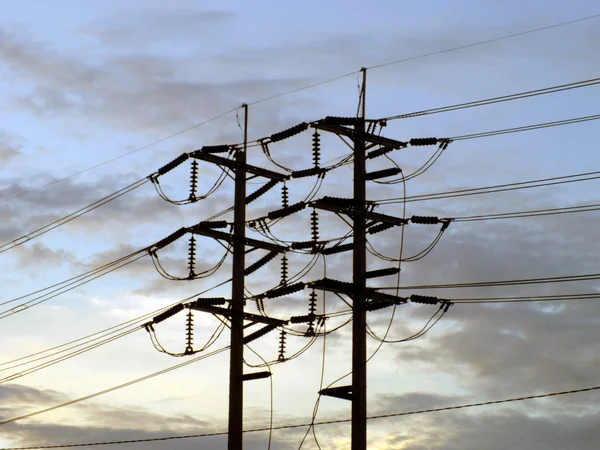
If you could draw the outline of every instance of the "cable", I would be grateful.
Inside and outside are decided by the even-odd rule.
[[[567,294],[531,296],[501,297],[486,297],[468,298],[446,299],[458,305],[458,303],[465,304],[498,303],[513,303],[536,302],[561,301],[586,300],[591,299],[600,299],[600,293],[596,292],[591,293]]]
[[[0,420],[0,425],[4,425],[52,411],[65,407],[109,393],[132,385],[149,379],[169,372],[221,353],[229,349],[230,345],[222,348],[181,363],[169,367],[135,379],[122,384],[75,399],[50,407],[19,416],[8,419]]]
[[[405,202],[412,202],[433,200],[458,197],[484,194],[548,186],[600,179],[600,171],[589,172],[548,178],[489,186],[454,190],[443,192],[423,194],[407,197]],[[385,198],[387,199],[371,200],[379,204],[392,204],[401,202],[403,198]]]
[[[463,283],[443,284],[420,285],[404,286],[398,288],[404,290],[437,289],[449,289],[456,288],[479,287],[493,287],[502,286],[525,285],[535,284],[558,283],[596,280],[600,279],[600,274],[587,274],[583,275],[577,275],[553,277],[541,278],[523,279],[496,281],[490,281]],[[391,287],[377,287],[378,290],[386,290],[397,289],[396,285]]]
[[[545,209],[511,212],[482,215],[464,216],[455,218],[454,222],[470,222],[490,220],[509,219],[516,218],[537,217],[541,216],[558,215],[584,212],[588,212],[600,210],[600,204],[589,204],[587,205],[583,205]]]
[[[270,411],[269,428],[268,443],[267,450],[271,449],[272,438],[273,426],[273,421],[274,409],[273,405],[274,401],[274,391],[272,371],[269,363],[257,352],[253,349],[246,343],[246,347],[259,358],[263,361],[264,365],[267,367],[270,374],[269,378],[270,384]]]
[[[44,184],[35,187],[20,193],[0,200],[0,204],[2,204],[13,199],[24,196],[36,191],[53,185],[108,164],[140,151],[148,148],[168,140],[220,118],[230,113],[235,112],[237,107],[226,112],[217,115],[211,118],[193,125],[147,144],[105,161],[78,171]]]
[[[425,54],[375,65],[366,68],[370,70],[420,59],[463,49],[482,45],[512,38],[559,27],[577,23],[593,19],[600,17],[600,14],[596,14],[587,16],[567,21],[560,22],[546,26],[531,29],[498,37],[446,49],[432,52]]]
[[[554,127],[591,121],[600,119],[600,114],[593,115],[573,118],[550,122],[541,123],[523,126],[497,130],[493,130],[484,132],[455,136],[449,139],[453,141],[467,140],[514,133],[539,129]]]
[[[33,367],[26,369],[27,373],[20,373],[18,377],[14,373],[7,378],[14,379],[44,368],[93,349],[119,338],[131,332],[141,329],[141,324],[154,316],[163,312],[180,303],[188,301],[198,296],[202,295],[223,285],[231,280],[225,280],[225,281],[203,291],[160,309],[94,333],[29,355],[0,363],[0,367],[13,364],[12,366],[3,368],[3,370],[8,370],[52,357],[86,345],[88,346],[83,348],[59,357],[52,361],[52,364],[45,362]],[[42,356],[45,352],[50,354]],[[0,382],[9,381],[5,379]]]
[[[580,81],[544,88],[485,99],[441,107],[404,114],[397,115],[379,119],[375,122],[395,120],[453,111],[498,103],[526,98],[548,94],[597,85],[600,84],[600,78],[593,78],[586,80]]]
[[[48,291],[29,300],[9,309],[0,312],[0,319],[6,318],[45,302],[97,279],[132,263],[146,256],[146,249],[142,249],[124,257],[100,267],[50,286],[16,298],[3,302],[0,305],[4,305],[46,291]]]
[[[29,241],[47,233],[52,230],[68,223],[126,194],[140,187],[150,181],[146,178],[143,178],[85,207],[71,213],[37,229],[27,234],[0,245],[0,253],[2,253],[24,244]]]
[[[592,387],[547,393],[482,402],[419,410],[408,411],[368,416],[366,420],[374,420],[386,418],[399,417],[455,410],[530,400],[544,398],[596,391],[600,390],[600,386],[594,386]],[[228,432],[219,432],[174,436],[169,436],[153,438],[129,440],[97,442],[43,446],[17,447],[4,448],[0,450],[31,450],[61,448],[93,446],[135,443],[151,442],[195,438],[219,436],[226,436]],[[289,424],[276,426],[271,429],[275,430],[282,430],[306,427],[310,425],[309,423],[303,423],[301,424]],[[350,423],[352,419],[335,419],[324,421],[316,422],[315,425],[327,425],[345,423]],[[270,428],[263,427],[244,430],[243,433],[251,433],[269,431]]]
[[[40,185],[16,195],[0,199],[0,204],[50,186],[110,163],[165,141],[220,118],[237,110],[237,107],[230,110],[198,123],[167,136],[113,158],[57,179],[51,182]],[[437,51],[367,67],[365,69],[370,70],[424,58],[436,55],[503,40],[524,35],[559,27],[594,19],[600,17],[600,13],[568,21],[561,22],[546,26],[527,30],[495,38]],[[335,81],[360,73],[360,70],[358,70],[323,81],[287,91],[248,103],[249,106],[265,102],[288,95]]]

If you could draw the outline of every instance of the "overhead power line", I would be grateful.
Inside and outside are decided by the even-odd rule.
[[[478,215],[458,217],[454,218],[455,222],[469,222],[493,220],[521,218],[568,214],[586,212],[596,211],[600,210],[600,204],[588,204],[586,205],[582,205],[567,207],[554,208],[524,211],[500,213],[484,215]]]
[[[588,274],[538,278],[491,281],[440,284],[420,285],[377,287],[378,290],[390,290],[394,289],[411,290],[438,289],[466,288],[471,287],[489,287],[504,286],[559,283],[597,280],[600,279],[600,273],[594,274]]]
[[[401,197],[397,198],[390,198],[375,200],[373,201],[379,204],[393,204],[407,202],[427,201],[433,200],[485,194],[532,188],[565,184],[600,179],[600,171],[589,172],[560,176],[534,180],[471,188],[460,189],[442,192],[421,194],[419,195],[410,196],[405,199]]]
[[[593,15],[587,16],[567,21],[560,22],[546,26],[534,28],[523,31],[505,35],[498,37],[480,41],[433,52],[413,57],[406,58],[380,64],[368,67],[368,69],[374,69],[420,59],[441,54],[447,53],[459,50],[487,44],[525,35],[547,30],[595,19],[600,17],[600,14],[595,14]]]
[[[225,116],[239,109],[240,108],[236,107],[206,120],[197,123],[166,136],[122,154],[94,165],[54,180],[48,183],[42,184],[20,193],[0,200],[0,204],[4,203],[13,199],[21,197],[53,185],[121,159],[125,157],[173,138]],[[365,68],[371,70],[383,67],[421,59],[428,57],[495,42],[547,30],[591,20],[598,18],[600,14],[596,14],[544,26],[485,40],[440,50],[419,55],[387,62]],[[314,83],[286,91],[257,100],[248,103],[248,105],[254,105],[326,84],[332,82],[360,73],[360,69],[348,73],[330,78],[326,80]]]
[[[104,390],[100,391],[50,407],[8,419],[0,420],[0,425],[4,425],[28,418],[43,414],[52,411],[88,400],[138,383],[178,369],[218,354],[230,349],[228,345],[219,349],[188,360],[183,362],[135,379],[119,385],[108,388]]]
[[[509,101],[544,95],[575,89],[592,86],[600,84],[600,78],[593,78],[591,79],[539,89],[501,96],[468,102],[409,113],[387,117],[376,120],[376,122],[409,118],[447,112],[499,103]]]
[[[443,407],[368,416],[367,420],[373,420],[416,415],[456,410],[509,403],[575,394],[600,390],[600,386],[594,386],[592,387],[554,392],[496,400]],[[30,450],[79,447],[126,444],[165,441],[207,437],[226,436],[228,432],[214,432],[208,433],[168,436],[152,438],[112,441],[82,443],[55,445],[49,445],[22,447],[12,447],[0,449],[1,450]],[[263,427],[244,430],[243,433],[250,433],[301,428],[318,425],[329,425],[347,423],[351,422],[351,419],[337,419],[333,420],[321,421],[312,423],[292,424],[282,425],[270,427]]]
[[[454,141],[474,139],[514,133],[534,130],[567,125],[592,121],[600,119],[600,114],[593,115],[573,118],[555,121],[510,128],[463,135],[451,137],[450,139]]]
[[[537,302],[566,301],[600,299],[600,292],[593,292],[591,293],[565,294],[550,295],[530,296],[502,297],[488,297],[468,298],[446,299],[458,305],[458,303],[467,304],[471,303],[475,304],[488,303],[514,303]]]

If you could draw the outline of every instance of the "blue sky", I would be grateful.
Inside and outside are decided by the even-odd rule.
[[[276,2],[3,1],[0,22],[0,188],[1,240],[5,243],[143,178],[178,155],[209,144],[240,142],[241,134],[235,112],[146,148],[142,147],[249,102],[250,139],[266,136],[302,121],[356,114],[358,74],[265,101],[273,96],[379,64],[406,59],[599,13],[593,1],[485,2]],[[369,365],[369,414],[378,414],[597,385],[598,360],[593,344],[598,337],[598,308],[592,301],[556,304],[457,305],[425,336],[409,343],[383,345]],[[593,78],[600,72],[598,18],[495,42],[368,70],[367,116],[377,118]],[[104,397],[0,428],[0,445],[16,447],[218,431],[227,428],[227,352]],[[26,294],[128,254],[230,206],[233,184],[229,179],[215,195],[194,205],[172,206],[159,198],[150,183],[43,237],[1,255],[3,300]],[[595,212],[546,218],[453,224],[427,259],[403,265],[403,285],[597,273]],[[600,436],[592,418],[596,411],[597,393],[506,406],[371,422],[370,449],[597,448]],[[146,314],[228,279],[229,260],[213,279],[179,282],[162,280],[147,257],[119,271],[0,322],[1,364]],[[425,175],[407,183],[407,195],[505,183],[598,170],[595,121],[587,123],[454,143]],[[5,419],[118,384],[181,361],[156,352],[143,329],[90,352],[0,386],[0,417]],[[596,114],[600,94],[596,86],[551,95],[448,113],[390,122],[382,134],[400,140],[426,136],[444,137]],[[406,213],[450,217],[597,203],[595,181],[521,191],[409,204]],[[323,342],[319,339],[301,358],[273,367],[275,424],[309,420],[319,387]],[[437,293],[449,296],[529,295],[596,291],[593,282]],[[327,337],[324,381],[326,385],[349,370],[349,327]],[[246,389],[246,426],[266,426],[269,414],[268,381],[256,381]],[[310,134],[306,133],[270,148],[274,158],[299,170],[310,164]],[[396,312],[389,334],[395,339],[417,332],[433,312],[430,307],[407,305]],[[183,344],[183,315],[156,326],[163,345],[177,352]],[[349,426],[318,427],[319,442],[327,448],[348,449]],[[319,195],[350,195],[351,171],[343,167],[327,178]],[[277,226],[278,237],[303,240],[309,239],[307,212]],[[408,174],[430,158],[431,148],[413,147],[392,156]],[[187,196],[188,165],[161,178],[161,185],[175,197]],[[405,254],[417,253],[436,236],[432,229],[407,228]],[[247,280],[254,293],[279,282],[277,260]],[[268,304],[274,316],[304,313],[306,295]],[[164,251],[165,265],[174,272],[185,273],[186,246],[182,242]],[[350,408],[340,400],[324,399],[319,409],[319,419],[346,417]],[[277,188],[248,209],[254,218],[280,206]],[[196,343],[206,341],[219,322],[198,312],[196,316]],[[296,430],[274,433],[274,448],[298,448],[303,433]],[[223,250],[201,239],[198,265],[209,267],[219,259]],[[373,244],[390,255],[398,253],[398,230],[379,234]],[[337,138],[323,135],[323,162],[349,151]],[[223,439],[176,441],[171,448],[225,448]],[[277,334],[268,334],[255,348],[269,360],[277,357]],[[338,218],[322,215],[322,234],[337,236],[348,231]],[[349,267],[345,258],[331,257],[327,269],[329,276],[346,279]],[[369,198],[401,197],[401,186],[369,186]],[[383,336],[391,314],[384,309],[370,316],[371,326]],[[199,193],[209,188],[220,172],[202,163]],[[129,153],[120,159],[30,193],[24,192]],[[312,187],[302,181],[290,185],[292,202],[300,200]],[[246,448],[266,448],[266,433],[247,436]],[[256,148],[249,153],[250,163],[274,169]],[[293,254],[292,269],[299,270],[308,259]],[[401,204],[381,209],[389,214],[402,215]],[[320,261],[306,279],[324,276]],[[290,353],[305,341],[290,337]],[[330,312],[344,306],[333,298],[329,299]],[[389,167],[383,160],[374,162],[373,168]],[[14,372],[0,365],[2,378]],[[214,348],[229,341],[225,332]],[[312,438],[302,448],[317,448]],[[229,285],[215,292],[228,296]]]

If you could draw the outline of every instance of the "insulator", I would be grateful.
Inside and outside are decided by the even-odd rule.
[[[319,203],[323,203],[329,205],[341,207],[352,208],[357,204],[356,200],[349,198],[345,198],[329,196],[326,196],[316,202]]]
[[[183,310],[184,308],[183,303],[182,305],[181,303],[174,306],[159,314],[152,319],[152,324],[156,324],[163,321],[172,316]]]
[[[293,316],[290,319],[290,323],[295,324],[312,322],[316,318],[316,314],[307,314],[309,315]]]
[[[277,142],[291,137],[300,133],[304,131],[308,128],[308,124],[305,122],[303,122],[290,128],[274,134],[270,135],[270,142]]]
[[[194,237],[193,234],[190,238],[189,244],[188,261],[189,277],[190,279],[194,277],[195,275],[195,271],[196,249],[196,242]]]
[[[197,190],[198,176],[198,163],[195,159],[194,161],[193,159],[191,167],[190,184],[190,194],[189,199],[192,203],[193,202],[197,200],[196,192]]]
[[[327,278],[323,278],[323,279],[315,281],[311,286],[315,289],[325,289],[325,290],[329,289],[343,291],[351,291],[355,290],[355,284]]]
[[[170,162],[166,164],[157,170],[158,175],[163,175],[174,169],[180,165],[188,159],[189,155],[185,153],[176,158]]]
[[[322,124],[323,123],[334,125],[356,125],[362,119],[354,117],[345,117],[327,116],[322,120]]]
[[[295,250],[307,249],[312,248],[315,246],[315,242],[311,241],[303,241],[299,242],[295,242],[291,244],[291,248]]]
[[[176,240],[180,238],[187,233],[188,229],[182,227],[170,235],[155,243],[154,246],[157,250],[163,248]]]
[[[282,208],[287,208],[289,205],[289,190],[286,184],[287,183],[283,183],[281,194],[282,204]]]
[[[382,147],[380,148],[372,151],[368,153],[365,157],[367,159],[372,159],[386,154],[394,150],[392,147]]]
[[[414,138],[410,139],[409,144],[412,146],[424,146],[435,145],[438,143],[438,139],[433,137],[429,137],[431,138]]]
[[[260,268],[265,265],[277,256],[279,252],[277,251],[271,251],[261,258],[254,263],[247,267],[244,272],[245,275],[248,275],[254,272]]]
[[[314,289],[313,289],[309,295],[309,315],[313,315],[313,317],[316,313],[317,303],[317,294]]]
[[[229,225],[227,221],[223,220],[219,220],[217,221],[204,221],[200,222],[192,227],[191,228],[192,231],[197,230],[215,229],[220,228],[225,228]]]
[[[375,300],[370,302],[369,302],[365,308],[369,311],[373,311],[385,308],[393,305],[391,303],[379,300]]]
[[[193,353],[193,314],[191,309],[188,310],[186,325],[186,345],[185,354],[189,354]]]
[[[282,218],[300,211],[306,207],[306,202],[299,202],[284,208],[278,210],[272,211],[267,214],[267,217],[272,220]]]
[[[228,145],[214,145],[210,146],[204,146],[199,150],[203,153],[225,153],[229,151],[231,147]]]
[[[258,297],[256,300],[256,305],[258,310],[261,314],[265,314],[264,303],[262,298]]]
[[[332,247],[327,248],[323,248],[320,252],[324,255],[329,255],[346,251],[352,250],[354,244],[352,243],[347,243],[349,244],[336,245]]]
[[[291,176],[293,178],[302,178],[311,176],[320,175],[326,172],[327,170],[328,169],[317,167],[312,167],[314,168],[300,170],[296,171],[292,171]]]
[[[395,168],[390,168],[377,171],[368,173],[365,176],[365,180],[373,180],[397,175],[403,172],[400,168],[393,167]]]
[[[314,208],[311,214],[311,234],[313,242],[316,244],[319,238],[319,219],[317,211]]]
[[[312,137],[313,162],[315,168],[319,168],[320,164],[320,136],[317,130],[316,129]]]
[[[366,278],[374,278],[392,275],[398,274],[400,272],[400,268],[396,267],[390,267],[392,268],[388,268],[370,271],[366,272],[365,275]]]
[[[211,298],[199,298],[196,300],[189,303],[187,304],[191,307],[196,306],[200,306],[205,305],[203,306],[212,305],[221,305],[225,304],[227,300],[225,298],[221,297],[215,297]]]
[[[279,346],[279,350],[278,361],[285,361],[285,357],[286,339],[286,333],[284,329],[281,329],[280,333]]]
[[[279,297],[297,292],[302,290],[307,286],[302,281],[297,283],[293,284],[279,288],[274,289],[266,292],[266,298],[274,298]]]
[[[258,198],[263,195],[275,186],[278,182],[278,180],[271,180],[265,184],[252,193],[246,197],[245,202],[247,205]]]
[[[411,301],[411,302],[415,303],[430,304],[437,304],[439,301],[438,297],[419,295],[414,294],[409,297]]]
[[[271,331],[277,328],[277,325],[266,325],[266,326],[250,334],[243,337],[242,340],[243,343],[246,344],[265,335]]]
[[[376,225],[372,226],[367,229],[367,233],[372,234],[378,233],[394,227],[395,226],[397,226],[395,224],[385,223],[381,223]]]
[[[438,217],[430,216],[412,216],[410,219],[411,222],[415,224],[436,224],[440,221]]]
[[[288,272],[288,261],[285,252],[282,256],[281,263],[281,281],[280,285],[287,286]]]

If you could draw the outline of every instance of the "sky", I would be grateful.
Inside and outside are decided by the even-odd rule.
[[[8,243],[143,179],[181,154],[208,145],[241,143],[244,103],[248,104],[249,139],[260,139],[304,121],[357,114],[361,67],[382,66],[367,70],[366,118],[374,119],[595,78],[600,72],[598,18],[474,46],[470,44],[600,13],[591,0],[519,2],[443,1],[318,2],[146,1],[0,1],[0,218],[0,241]],[[600,307],[594,299],[542,303],[454,304],[426,335],[407,342],[380,344],[369,336],[368,415],[382,415],[598,386],[600,366],[596,343],[600,337]],[[230,297],[231,257],[209,278],[181,281],[163,279],[148,256],[31,308],[4,316],[19,301],[0,305],[0,422],[98,392],[225,347],[230,340],[226,330],[207,351],[179,358],[158,352],[141,324],[161,309],[225,282],[206,295]],[[99,397],[0,426],[0,448],[11,448],[212,433],[227,430],[228,354],[227,350],[164,374]],[[178,229],[206,219],[233,205],[233,182],[227,177],[219,189],[205,200],[181,206],[164,201],[150,182],[44,235],[1,253],[2,304],[142,250]],[[452,223],[432,251],[422,260],[402,263],[400,284],[406,286],[561,276],[597,273],[596,211],[518,219]],[[543,399],[369,421],[369,448],[381,450],[469,449],[592,449],[600,447],[597,391]],[[368,199],[385,200],[423,194],[598,171],[596,121],[451,143],[426,173],[402,184],[368,185]],[[272,378],[245,383],[245,429],[274,426],[310,422],[319,390],[351,371],[351,326],[346,315],[326,320],[327,338],[287,337],[286,357],[312,343],[299,357],[271,366]],[[599,89],[593,86],[538,97],[389,122],[381,135],[401,141],[430,136],[442,138],[598,114]],[[430,215],[449,218],[597,203],[597,180],[442,200],[384,204],[377,210],[395,216]],[[595,280],[570,283],[414,291],[449,299],[597,293]],[[410,303],[369,313],[368,323],[375,335],[398,341],[419,331],[439,307]],[[130,321],[134,332],[29,374],[20,373],[63,354],[38,353]],[[312,166],[312,130],[268,147],[274,160],[297,171]],[[301,447],[349,449],[349,424],[318,425]],[[154,326],[161,344],[174,354],[185,350],[185,312]],[[303,281],[329,277],[350,282],[351,265],[345,254],[318,259]],[[286,297],[263,301],[268,314],[279,319],[308,313],[308,290]],[[249,345],[260,357],[246,349],[246,372],[265,370],[252,367],[278,358],[279,332],[272,332]],[[310,209],[270,227],[277,239],[310,240]],[[402,256],[416,255],[434,241],[440,226],[406,226]],[[162,265],[172,275],[187,276],[187,236],[158,252]],[[158,179],[165,193],[174,200],[188,198],[190,161]],[[280,257],[246,278],[249,294],[264,292],[280,283]],[[316,196],[352,196],[350,165],[330,172]],[[408,147],[389,156],[407,175],[422,166],[436,150],[431,147]],[[196,270],[210,270],[226,251],[208,238],[197,238]],[[402,240],[399,228],[369,237],[375,250],[397,260]],[[226,436],[170,440],[168,449],[226,449]],[[349,418],[351,406],[342,399],[321,398],[317,421]],[[196,350],[209,340],[221,323],[209,314],[194,312]],[[279,185],[248,207],[248,218],[259,218],[282,205]],[[273,431],[271,448],[298,449],[307,427]],[[346,156],[350,150],[338,137],[321,133],[322,164]],[[350,230],[338,216],[320,212],[320,238],[337,239]],[[203,162],[199,164],[198,194],[208,191],[222,172]],[[348,309],[338,297],[318,293],[317,310],[331,313]],[[314,186],[309,180],[288,182],[291,204],[305,198]],[[245,449],[267,449],[269,432],[246,433]],[[256,146],[249,149],[248,163],[281,172]],[[312,259],[307,255],[289,254],[290,274],[299,273]],[[106,449],[164,448],[164,441],[141,444],[107,445]],[[392,160],[379,158],[369,162],[369,170],[390,168]],[[395,286],[395,276],[373,280],[371,286]],[[369,255],[369,269],[394,266]],[[265,181],[257,178],[248,183],[249,193]],[[248,265],[263,255],[259,250],[248,255]],[[255,302],[248,300],[248,311],[257,312]]]

